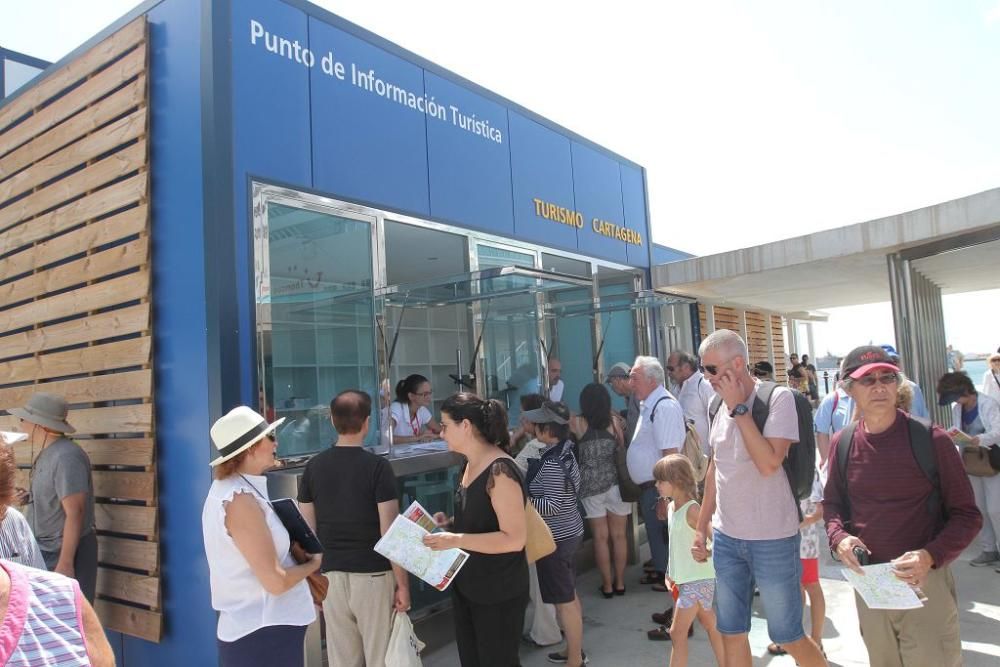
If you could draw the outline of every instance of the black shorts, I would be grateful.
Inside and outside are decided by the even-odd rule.
[[[551,554],[538,560],[536,564],[540,593],[542,601],[547,604],[560,604],[572,602],[575,597],[575,556],[582,540],[582,536],[556,541],[556,550]]]

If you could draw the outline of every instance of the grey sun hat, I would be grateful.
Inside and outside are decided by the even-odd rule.
[[[522,413],[523,418],[530,422],[538,424],[549,423],[555,423],[564,425],[569,423],[569,411],[565,404],[549,401],[545,401],[541,407],[533,410],[526,411]]]
[[[67,422],[68,407],[64,398],[49,393],[42,392],[32,395],[25,407],[9,409],[9,413],[29,422],[60,433],[73,433],[76,429]]]
[[[631,373],[631,369],[629,365],[623,362],[618,362],[613,365],[606,374],[606,380],[610,381],[617,378],[622,378],[627,379]]]

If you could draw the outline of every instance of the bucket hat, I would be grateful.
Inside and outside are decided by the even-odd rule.
[[[210,465],[214,467],[234,457],[248,449],[285,421],[284,416],[269,424],[262,416],[252,409],[246,406],[238,406],[216,421],[211,428],[210,433],[214,445],[219,456],[213,460]]]
[[[625,362],[617,362],[607,371],[606,379],[609,383],[612,379],[621,378],[628,379],[631,369]]]
[[[14,408],[9,410],[10,414],[29,422],[63,434],[76,432],[74,428],[66,421],[68,410],[67,404],[64,398],[50,393],[40,392],[33,395],[24,408]]]

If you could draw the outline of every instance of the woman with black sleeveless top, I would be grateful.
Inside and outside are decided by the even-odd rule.
[[[449,398],[442,407],[441,435],[451,450],[463,455],[467,460],[456,495],[455,517],[450,532],[438,532],[425,537],[424,542],[433,549],[462,548],[471,555],[452,585],[456,641],[462,667],[516,667],[519,663],[518,651],[529,587],[528,571],[524,548],[526,539],[525,506],[527,500],[520,471],[508,453],[509,443],[506,411],[499,401],[482,399],[471,393],[459,393]],[[436,517],[440,525],[448,521],[440,512]]]

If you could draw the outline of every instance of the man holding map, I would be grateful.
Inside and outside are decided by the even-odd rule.
[[[956,592],[950,564],[978,534],[982,521],[958,452],[946,431],[915,419],[895,407],[898,388],[904,378],[881,347],[863,346],[850,351],[841,367],[842,386],[860,411],[860,421],[846,426],[833,437],[823,504],[828,536],[834,555],[855,572],[862,573],[859,557],[881,567],[890,562],[894,576],[921,590],[927,600],[915,609],[873,609],[856,596],[857,609],[863,637],[873,667],[900,667],[904,665],[928,665],[958,667],[962,663]]]
[[[393,610],[404,612],[410,608],[409,581],[406,571],[392,563],[374,550],[375,545],[397,517],[399,509],[395,478],[387,460],[361,447],[370,428],[371,398],[367,393],[349,389],[337,395],[331,403],[331,421],[339,436],[336,445],[314,456],[307,464],[302,477],[298,497],[302,514],[318,536],[324,548],[322,571],[331,584],[323,606],[326,628],[328,663],[332,665],[384,665],[390,635]]]

